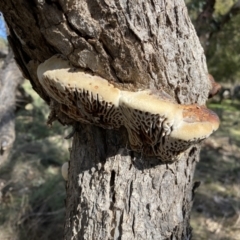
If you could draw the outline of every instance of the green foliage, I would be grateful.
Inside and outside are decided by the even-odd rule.
[[[186,4],[186,5],[188,9],[189,14],[193,23],[195,23],[196,20],[200,12],[202,12],[204,6],[206,2],[206,0],[185,0]]]
[[[190,18],[191,16],[192,21],[195,21],[199,14],[202,12],[207,0],[185,0],[189,12]],[[235,2],[236,4],[237,0],[216,0],[216,2],[214,8],[214,18],[218,18],[218,17],[222,16],[227,13],[234,4]]]
[[[204,38],[207,42],[203,43],[205,50],[209,71],[214,77],[218,82],[227,82],[234,83],[239,81],[240,77],[240,54],[239,56],[240,48],[240,34],[239,30],[240,20],[240,13],[234,16],[232,14],[228,14],[232,7],[238,0],[216,0],[212,17],[208,25],[204,26],[205,28],[202,34],[209,35],[209,38]],[[203,10],[204,5],[206,4],[206,0],[189,0],[186,1],[192,22],[196,25],[196,20],[199,15]],[[225,21],[227,14],[229,16],[229,20]]]
[[[206,53],[207,58],[208,62],[209,70],[218,81],[229,82],[235,82],[240,79],[240,54],[239,56],[240,48],[240,34],[239,29],[240,19],[240,15],[237,15],[230,20],[219,32],[215,33],[209,42],[209,46]]]
[[[215,17],[217,17],[225,15],[227,13],[237,0],[216,0],[215,9],[214,13]]]

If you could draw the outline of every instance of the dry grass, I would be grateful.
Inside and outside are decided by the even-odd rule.
[[[205,141],[201,153],[201,161],[198,163],[195,175],[196,181],[201,181],[202,183],[199,189],[197,189],[192,213],[192,218],[191,223],[194,229],[194,240],[203,240],[207,239],[216,240],[240,240],[240,146],[240,104],[239,102],[234,105],[230,101],[226,101],[221,105],[216,103],[209,105],[217,111],[222,121],[220,129],[210,138]]]
[[[70,129],[66,129],[58,124],[54,124],[53,128],[46,127],[46,120],[48,108],[43,102],[32,90],[27,81],[23,86],[30,91],[34,101],[32,104],[27,105],[25,110],[21,110],[17,113],[16,122],[16,131],[17,135],[15,143],[10,154],[8,162],[0,169],[0,187],[1,191],[0,218],[0,240],[12,240],[25,239],[34,240],[61,239],[63,234],[64,205],[65,191],[65,183],[62,178],[60,172],[60,168],[63,163],[68,160],[68,154],[69,142],[62,137],[66,135]]]

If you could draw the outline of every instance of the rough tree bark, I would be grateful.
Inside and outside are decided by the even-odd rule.
[[[178,102],[188,104],[193,103],[204,104],[207,98],[210,87],[204,53],[191,23],[183,0],[136,0],[132,1],[120,0],[113,1],[105,0],[56,0],[52,1],[37,0],[33,1],[15,0],[1,0],[0,7],[10,31],[9,39],[17,60],[26,78],[28,78],[39,95],[49,103],[49,97],[40,85],[36,75],[38,65],[56,53],[62,54],[74,65],[90,71],[110,81],[116,82],[119,87],[136,91],[140,89],[164,90]],[[124,128],[117,130],[106,130],[95,126],[78,123],[76,133],[74,134],[67,188],[66,217],[64,239],[191,239],[189,220],[193,197],[193,177],[195,166],[199,158],[199,146],[193,146],[184,153],[179,161],[171,164],[161,163],[158,159],[146,157],[129,149],[126,132]]]
[[[14,60],[13,52],[10,49],[9,52],[5,58],[3,64],[0,69],[0,165],[4,164],[7,159],[9,151],[15,139],[15,121],[16,99],[17,88],[23,81],[22,73],[19,70]]]

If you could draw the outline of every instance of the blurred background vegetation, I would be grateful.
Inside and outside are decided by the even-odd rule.
[[[209,71],[214,77],[219,82],[232,83],[236,83],[240,76],[240,54],[240,43],[239,45],[240,33],[239,29],[240,23],[240,1],[236,0],[185,0],[192,21],[195,27],[203,47],[204,47],[205,53],[207,60]]]
[[[191,224],[193,228],[193,240],[240,240],[240,97],[240,92],[233,96],[234,90],[240,83],[240,0],[186,0],[189,13],[206,54],[209,71],[214,77],[217,82],[221,83],[228,94],[223,91],[217,96],[208,102],[208,106],[216,112],[221,119],[220,129],[211,137],[204,142],[201,153],[201,160],[196,167],[195,182],[202,182],[196,192],[191,219]],[[17,100],[16,123],[16,139],[6,162],[0,165],[0,240],[33,240],[62,239],[64,215],[65,183],[60,174],[61,165],[68,160],[71,141],[63,139],[71,130],[56,123],[50,128],[45,125],[49,109],[46,105],[32,89],[29,82],[25,81],[22,87],[31,100],[22,107],[18,107],[19,103]],[[8,47],[4,31],[4,24],[0,20],[0,49]]]

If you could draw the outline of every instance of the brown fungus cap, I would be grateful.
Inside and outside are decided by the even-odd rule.
[[[212,111],[208,109],[204,106],[192,105],[182,105],[182,118],[176,129],[172,130],[171,137],[183,140],[188,141],[202,140],[206,138],[211,134],[218,129],[220,122],[218,116]]]

